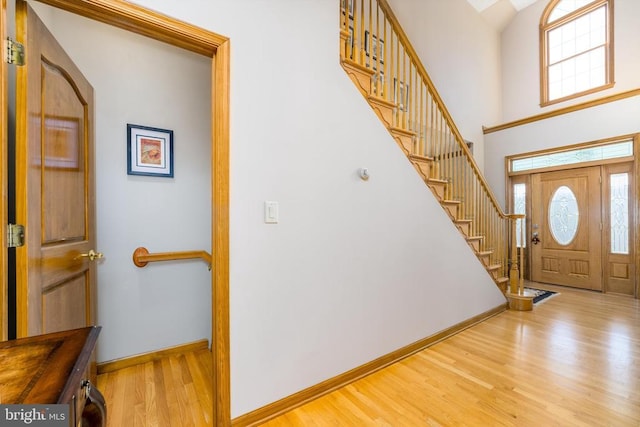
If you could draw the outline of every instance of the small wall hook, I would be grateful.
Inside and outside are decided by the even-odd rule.
[[[362,180],[366,181],[368,180],[370,176],[367,168],[361,168],[359,171],[359,175]]]

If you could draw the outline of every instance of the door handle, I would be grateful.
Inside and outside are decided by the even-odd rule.
[[[94,260],[103,258],[104,256],[103,254],[99,252],[95,252],[92,248],[88,253],[84,253],[77,256],[75,259],[85,258],[89,258],[90,261],[94,261]]]
[[[537,245],[540,241],[539,236],[538,238],[538,233],[534,233],[532,238],[531,241],[534,245]]]

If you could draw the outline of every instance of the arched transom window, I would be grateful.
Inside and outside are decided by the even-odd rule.
[[[541,21],[541,102],[542,106],[584,95],[613,86],[613,0],[552,0],[545,9]]]

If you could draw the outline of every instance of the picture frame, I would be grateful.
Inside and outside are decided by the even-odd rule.
[[[364,42],[365,48],[365,53],[367,57],[371,59],[370,65],[371,65],[373,69],[377,71],[378,58],[380,58],[379,62],[381,66],[384,65],[384,40],[378,38],[375,34],[371,35],[369,31],[365,30]]]
[[[173,166],[174,162],[173,153],[173,131],[171,130],[133,124],[127,124],[127,171],[128,175],[137,175],[174,178]]]
[[[351,25],[349,28],[349,35],[346,42],[347,44],[346,48],[346,52],[349,56],[349,59],[353,59],[354,47],[354,29]]]
[[[341,0],[341,9],[343,16],[345,13],[347,8],[345,5],[348,1],[348,11],[349,17],[352,21],[353,20],[354,10],[354,1],[356,0]]]
[[[393,99],[399,111],[408,112],[409,110],[409,85],[400,80],[398,85],[398,79],[394,78],[393,93]]]

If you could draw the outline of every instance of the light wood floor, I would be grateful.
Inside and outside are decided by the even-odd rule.
[[[103,393],[107,406],[108,427],[158,426],[195,427],[212,425],[212,359],[210,350],[202,350],[181,355],[173,356],[156,361],[99,375],[97,379],[97,387]]]
[[[561,293],[535,306],[533,312],[505,312],[378,372],[268,422],[265,426],[613,426],[640,426],[640,301],[626,297],[540,285]],[[204,426],[211,417],[210,355],[204,351],[99,376],[98,387],[104,391],[108,404],[110,426]]]

